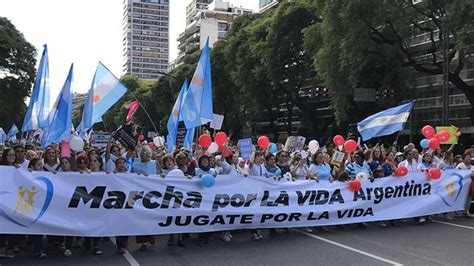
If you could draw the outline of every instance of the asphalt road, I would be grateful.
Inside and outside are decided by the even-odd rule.
[[[114,244],[110,241],[101,243],[104,254],[100,256],[91,255],[80,249],[73,250],[73,256],[67,257],[53,250],[48,251],[48,259],[40,260],[33,257],[32,247],[26,247],[12,259],[0,259],[0,265],[163,265],[391,265],[474,265],[474,218],[456,218],[451,222],[438,217],[437,222],[416,226],[412,221],[392,227],[382,228],[371,223],[366,229],[358,228],[352,225],[343,230],[331,228],[329,232],[321,232],[305,233],[299,230],[282,233],[272,239],[268,234],[268,230],[264,230],[264,239],[257,241],[251,240],[249,231],[233,232],[233,242],[224,242],[219,239],[219,234],[214,234],[215,240],[205,247],[200,247],[196,236],[192,235],[185,248],[175,246],[167,247],[168,236],[156,236],[157,243],[144,252],[138,251],[139,245],[135,244],[134,238],[130,239],[129,254],[117,256]]]

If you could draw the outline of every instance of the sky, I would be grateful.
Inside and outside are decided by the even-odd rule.
[[[88,91],[98,62],[99,60],[119,78],[122,74],[122,28],[123,0],[0,0],[0,16],[7,17],[24,36],[26,40],[37,48],[37,65],[39,63],[44,44],[48,44],[51,97],[50,101],[54,102],[66,78],[71,63],[74,63],[74,79],[73,92],[84,93]],[[170,0],[170,61],[177,57],[177,37],[185,28],[185,12],[186,6],[192,0]],[[259,0],[230,0],[233,5],[256,9]]]

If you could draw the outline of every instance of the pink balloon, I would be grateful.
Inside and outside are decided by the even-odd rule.
[[[71,151],[69,141],[63,140],[62,142],[61,140],[61,144],[60,148],[61,152],[61,157],[68,157],[68,159],[71,155]]]
[[[351,153],[355,151],[356,151],[357,147],[357,142],[351,139],[349,140],[347,140],[344,144],[344,150],[347,152]]]
[[[221,131],[222,132],[218,132],[215,137],[215,142],[220,146],[227,142],[228,137],[227,137],[226,133],[225,133]]]
[[[207,148],[211,145],[212,141],[211,136],[207,134],[202,134],[199,138],[198,140],[201,147],[206,149]]]
[[[355,179],[355,180],[350,181],[348,185],[348,189],[352,192],[359,191],[359,190],[361,187],[361,182],[359,180]]]
[[[437,137],[440,141],[441,143],[446,142],[451,138],[451,134],[447,131],[445,130],[440,131],[437,135],[438,135]]]
[[[432,168],[428,169],[428,176],[432,179],[439,179],[441,176],[441,170],[437,168]]]
[[[435,137],[434,137],[430,139],[429,140],[428,142],[429,148],[434,150],[439,149],[440,145],[440,141]]]
[[[337,135],[333,137],[333,143],[338,146],[343,145],[344,143],[344,139],[341,135]]]
[[[260,136],[257,141],[258,145],[261,149],[267,149],[269,147],[270,143],[270,141],[268,137],[266,136]]]
[[[425,125],[422,129],[422,133],[425,138],[430,139],[434,137],[436,133],[434,128],[433,127],[429,125]]]

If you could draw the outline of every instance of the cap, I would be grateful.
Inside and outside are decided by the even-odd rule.
[[[397,156],[401,156],[404,154],[402,152],[398,152],[394,155]]]

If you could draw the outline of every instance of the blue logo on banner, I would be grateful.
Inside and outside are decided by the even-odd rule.
[[[456,173],[453,173],[448,179],[436,187],[435,192],[442,200],[444,204],[450,207],[452,207],[459,197],[463,186],[462,182],[463,178],[460,174]]]
[[[32,180],[39,180],[41,185],[44,185],[44,189],[39,188],[34,185],[30,187],[23,186],[19,186],[16,192],[17,200],[16,205],[14,211],[10,215],[0,208],[0,216],[13,223],[19,226],[24,227],[28,227],[32,225],[38,221],[45,213],[49,206],[53,197],[54,189],[52,182],[46,177],[40,176]],[[44,201],[41,206],[35,199],[38,192],[44,190],[46,193]],[[33,218],[34,218],[32,222],[28,223],[18,221],[15,217],[20,215]],[[8,191],[0,191],[0,199],[4,195],[10,196],[14,193]],[[39,205],[41,208],[35,208]],[[34,214],[37,212],[38,213],[35,217]]]

